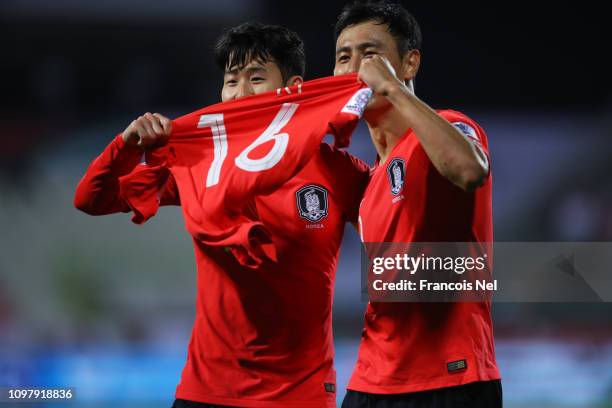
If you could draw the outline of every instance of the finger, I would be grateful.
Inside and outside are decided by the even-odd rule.
[[[165,134],[164,130],[161,123],[160,122],[159,118],[153,115],[151,115],[147,117],[154,131],[157,136],[164,136]]]
[[[153,129],[152,125],[149,120],[145,117],[140,117],[138,120],[140,141],[137,145],[144,148],[150,146],[154,142],[155,138],[155,133]]]
[[[155,136],[155,132],[153,128],[153,126],[150,119],[149,118],[151,114],[150,113],[146,113],[146,114],[139,118],[139,123],[143,129],[146,135],[149,136],[153,137]]]
[[[159,136],[163,135],[163,130],[161,124],[159,123],[159,119],[152,114],[148,112],[144,115],[144,119],[147,123],[147,125],[152,131],[152,136]]]
[[[357,77],[358,81],[360,81],[365,82],[363,77],[364,75],[364,71],[361,66],[360,68],[357,74],[358,74]]]
[[[149,147],[153,142],[152,138],[147,131],[143,128],[141,128],[141,133],[139,133],[139,140],[137,144],[137,146],[142,148],[145,149]]]
[[[142,117],[140,117],[135,120],[134,121],[132,125],[132,133],[134,134],[137,139],[138,144],[139,146],[142,139],[142,138],[147,136],[147,131],[142,122]]]
[[[154,113],[153,115],[158,118],[161,124],[164,131],[167,135],[170,135],[172,130],[172,121],[169,119],[158,113]]]

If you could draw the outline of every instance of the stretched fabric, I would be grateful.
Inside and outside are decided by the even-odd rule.
[[[210,106],[174,120],[172,134],[167,144],[146,155],[147,164],[120,179],[120,193],[134,212],[133,222],[143,223],[157,212],[162,188],[169,177],[173,178],[178,190],[187,230],[196,239],[208,245],[227,247],[243,265],[257,267],[265,257],[275,260],[275,250],[269,235],[249,203],[255,196],[269,194],[293,177],[314,155],[326,133],[334,134],[336,147],[347,147],[351,135],[371,96],[371,90],[357,80],[356,74],[324,78],[262,94]]]

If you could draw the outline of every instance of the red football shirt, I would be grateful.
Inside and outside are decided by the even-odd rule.
[[[242,266],[233,255],[222,247],[207,246],[194,239],[197,273],[196,317],[188,350],[187,361],[176,394],[177,398],[207,403],[248,407],[336,407],[331,313],[333,289],[339,249],[346,221],[356,222],[358,204],[369,177],[369,169],[367,165],[349,154],[322,143],[319,150],[302,170],[274,193],[256,198],[252,209],[270,232],[277,250],[277,264],[268,260],[255,269]],[[92,214],[105,214],[133,209],[120,194],[119,178],[138,166],[142,154],[139,149],[125,145],[118,136],[91,165],[78,187],[75,201],[78,207]],[[174,177],[169,177],[160,192],[160,205],[181,205]]]
[[[116,138],[92,164],[78,186],[75,201],[77,207],[93,215],[132,210],[134,222],[141,223],[155,214],[159,205],[181,205],[187,230],[194,238],[197,273],[196,316],[186,364],[176,394],[178,398],[214,404],[253,407],[335,407],[335,379],[331,330],[332,293],[339,248],[346,221],[356,221],[358,204],[369,177],[369,166],[346,153],[320,142],[329,128],[341,143],[346,143],[353,125],[365,106],[371,92],[358,83],[355,74],[309,81],[301,85],[208,107],[175,120],[169,143],[146,155],[146,164],[137,165],[142,152]],[[263,233],[275,246],[275,256],[260,256],[252,243],[262,239]]]
[[[490,304],[485,302],[427,303],[393,302],[370,302],[365,313],[365,323],[356,366],[348,386],[352,390],[371,393],[390,394],[414,392],[500,378],[495,359]],[[493,242],[491,193],[492,183],[490,173],[482,186],[472,193],[466,193],[438,173],[412,131],[408,131],[393,149],[385,163],[377,163],[359,209],[361,234],[363,242]],[[473,121],[459,112],[447,110],[438,112],[475,143],[479,144],[488,157],[488,143],[484,131]],[[447,364],[465,360],[464,370],[451,370]]]
[[[143,222],[157,211],[160,187],[168,177],[173,177],[179,192],[186,229],[195,239],[209,246],[227,247],[242,264],[257,267],[264,257],[275,259],[275,249],[264,225],[245,212],[245,204],[254,196],[268,194],[286,182],[308,163],[317,151],[326,133],[333,133],[338,145],[346,145],[361,113],[367,104],[371,91],[358,81],[356,74],[322,78],[278,90],[209,106],[173,120],[172,134],[166,145],[158,147],[147,156],[148,166],[120,179],[120,191],[134,212],[133,220],[138,223]],[[312,200],[316,199],[317,192],[307,195]]]
[[[220,248],[206,247],[195,241],[198,276],[196,317],[188,352],[188,359],[176,394],[178,398],[216,404],[252,407],[335,407],[335,372],[333,368],[332,299],[338,253],[346,221],[356,221],[358,204],[368,179],[368,167],[357,159],[326,144],[321,144],[320,150],[309,164],[279,190],[267,196],[256,198],[256,208],[260,219],[269,230],[277,249],[277,263],[267,261],[257,269],[247,269],[236,262],[235,258]]]

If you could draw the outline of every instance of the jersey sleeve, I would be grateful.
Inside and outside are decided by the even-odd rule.
[[[141,224],[145,222],[156,214],[160,206],[169,205],[180,205],[180,200],[176,183],[172,174],[164,164],[158,165],[151,165],[144,163],[135,168],[132,172],[120,178],[119,185],[119,195],[133,213],[132,221],[137,224]]]
[[[325,144],[326,148],[324,158],[326,162],[330,165],[333,172],[334,178],[336,180],[334,193],[343,211],[346,222],[356,223],[358,219],[359,207],[363,194],[370,178],[370,168],[365,162],[347,152]]]
[[[119,134],[90,165],[77,186],[74,201],[75,207],[84,212],[91,215],[102,215],[123,212],[128,212],[133,209],[126,198],[125,189],[121,189],[121,180],[136,172],[142,172],[145,164],[139,164],[142,157],[142,151],[138,148],[125,144]],[[160,205],[180,205],[177,188],[173,178],[168,177],[156,194]]]
[[[456,111],[449,110],[440,112],[441,116],[447,120],[456,128],[471,142],[477,145],[484,154],[485,154],[490,173],[490,165],[491,163],[487,136],[483,129],[473,120],[463,113]]]

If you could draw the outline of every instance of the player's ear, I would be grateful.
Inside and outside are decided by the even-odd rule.
[[[286,86],[290,86],[302,84],[304,81],[302,77],[298,75],[296,75],[289,78],[286,83]]]
[[[406,82],[414,79],[419,70],[421,57],[419,50],[414,49],[409,51],[403,56],[402,61],[402,73],[404,81]]]

